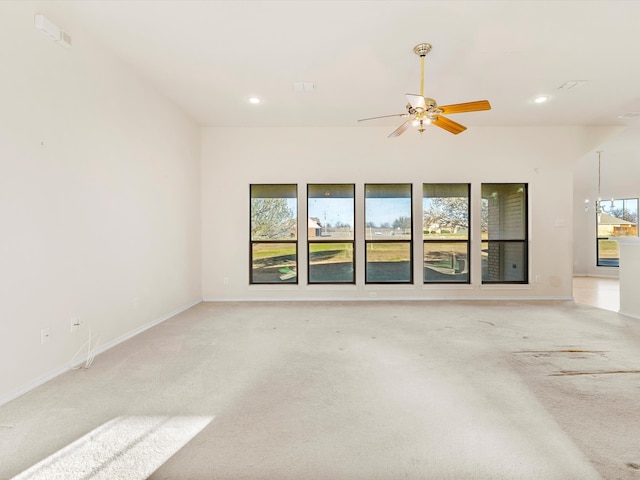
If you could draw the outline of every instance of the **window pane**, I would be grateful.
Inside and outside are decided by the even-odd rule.
[[[598,239],[597,244],[598,266],[613,267],[619,267],[619,245],[617,241],[613,240],[602,239]]]
[[[526,242],[522,241],[518,241],[512,242],[508,241],[482,242],[482,281],[488,283],[504,283],[508,282],[523,283],[527,282],[527,273]]]
[[[309,283],[355,283],[354,271],[353,243],[331,243],[313,243],[309,244]]]
[[[638,199],[613,199],[615,200],[601,202],[601,212],[597,214],[598,228],[598,238],[607,237],[638,236]]]
[[[610,201],[605,200],[600,203],[600,210],[597,215],[597,235],[598,239],[597,248],[597,266],[619,266],[619,246],[617,242],[613,240],[606,240],[609,238],[632,236],[638,236],[638,199],[614,199]]]
[[[411,242],[371,242],[367,243],[366,258],[366,282],[371,283],[410,283],[412,280],[411,263]]]
[[[378,184],[376,185],[366,185],[365,214],[366,239],[371,240],[387,239],[400,240],[410,240],[412,235],[411,194],[411,184]]]
[[[296,264],[296,251],[297,247],[295,243],[258,242],[252,244],[252,260],[251,283],[297,283]]]
[[[482,283],[528,283],[527,264],[527,184],[521,183],[514,184],[482,184],[481,226],[482,238],[490,241],[482,243]]]
[[[423,238],[425,239],[423,252],[424,256],[424,271],[423,278],[425,283],[469,283],[468,259],[469,219],[469,198],[470,184],[423,184]]]
[[[526,220],[527,189],[525,184],[482,184],[482,204],[481,227],[483,238],[491,240],[525,240],[527,231]]]
[[[457,282],[468,283],[469,279],[468,262],[468,242],[425,242],[424,247],[424,281],[431,283],[440,283]]]
[[[423,230],[424,238],[468,239],[469,223],[469,184],[423,184]]]
[[[355,188],[353,184],[345,185],[308,185],[308,237],[311,242],[315,238],[349,240],[354,240],[354,194]]]
[[[251,240],[295,240],[297,236],[297,185],[251,185]]]

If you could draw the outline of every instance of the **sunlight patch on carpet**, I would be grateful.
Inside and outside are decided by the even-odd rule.
[[[184,446],[213,420],[212,416],[125,416],[114,418],[76,441],[18,475],[12,480],[81,480],[104,480],[117,478],[124,480],[142,480],[148,477],[174,454]]]

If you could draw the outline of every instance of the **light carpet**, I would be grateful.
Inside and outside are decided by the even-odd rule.
[[[13,477],[116,417],[216,417],[193,437],[193,429],[184,434],[187,442],[149,475],[151,479],[227,480],[254,479],[365,480],[388,479],[492,479],[571,480],[640,478],[640,401],[640,328],[636,319],[570,302],[382,302],[202,303],[97,357],[90,369],[70,372],[0,408],[0,479]]]

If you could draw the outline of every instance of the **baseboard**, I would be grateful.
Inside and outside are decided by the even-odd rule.
[[[602,273],[588,273],[586,274],[575,274],[572,276],[577,277],[587,277],[598,278],[615,279],[619,279],[619,275],[612,275],[614,274],[609,275]]]
[[[75,358],[72,363],[48,373],[42,376],[13,392],[0,398],[0,406],[5,404],[52,380],[61,375],[85,363],[89,357],[89,353]],[[199,298],[161,317],[131,331],[91,351],[90,355],[95,356],[108,350],[165,321],[185,311],[202,302],[203,298]]]
[[[19,397],[40,386],[69,371],[71,367],[64,367],[48,373],[40,377],[15,391],[10,393],[4,397],[0,398],[0,406],[1,406]]]
[[[302,298],[298,297],[286,298],[270,298],[266,297],[260,298],[253,297],[249,298],[223,298],[209,297],[203,298],[203,302],[223,303],[232,302],[248,303],[255,302],[368,302],[391,301],[402,302],[409,301],[413,302],[420,301],[426,302],[435,301],[573,301],[573,296],[539,296],[533,297],[525,296],[459,297],[448,296],[428,297],[386,297],[377,295],[377,297],[324,297]]]

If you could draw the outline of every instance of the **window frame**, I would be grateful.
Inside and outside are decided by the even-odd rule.
[[[598,205],[596,208],[595,222],[596,242],[596,266],[606,268],[619,268],[619,255],[615,264],[610,263],[606,265],[600,262],[604,259],[600,257],[600,240],[609,241],[616,241],[611,239],[626,237],[621,235],[610,237],[600,236],[600,213],[607,213],[601,210],[598,210]],[[633,197],[628,198],[612,198],[610,202],[623,202],[623,210],[625,209],[624,204],[628,201],[635,201],[636,205],[636,222],[635,226],[636,234],[630,237],[638,237],[638,217],[640,213],[640,199]],[[609,202],[607,199],[604,203]],[[619,253],[619,246],[618,248],[618,255]]]
[[[299,252],[298,243],[299,237],[298,232],[299,212],[298,185],[287,183],[278,183],[274,184],[250,184],[249,187],[249,279],[249,285],[297,285],[299,282]],[[252,219],[253,209],[253,187],[293,187],[295,193],[295,197],[281,197],[284,198],[294,198],[296,209],[294,217],[295,235],[293,239],[254,240]],[[293,281],[287,281],[291,279],[290,277],[280,281],[257,281],[254,277],[255,270],[254,265],[254,246],[259,245],[274,245],[276,244],[294,245],[295,255],[295,276]],[[280,198],[278,197],[254,197],[256,198]]]
[[[483,276],[484,270],[482,268],[481,283],[485,285],[518,284],[525,285],[530,284],[529,273],[529,212],[529,185],[525,182],[483,182],[481,185],[481,203],[484,200],[483,189],[485,185],[515,185],[522,186],[524,190],[524,202],[522,216],[522,230],[523,238],[509,238],[489,239],[489,231],[487,228],[487,238],[481,238],[480,245],[481,252],[484,251],[485,243],[489,249],[491,243],[502,245],[515,244],[522,245],[523,249],[522,262],[523,260],[523,269],[522,280],[485,280]]]
[[[470,235],[472,226],[471,217],[471,209],[472,205],[471,192],[471,183],[422,183],[423,190],[422,197],[423,200],[422,217],[423,261],[423,284],[428,285],[434,284],[457,285],[471,284],[471,239]],[[425,227],[424,222],[424,198],[437,198],[435,197],[425,197],[425,187],[429,185],[453,185],[466,186],[467,194],[467,235],[466,239],[458,239],[434,238],[426,239],[424,232]],[[465,280],[459,281],[448,281],[426,280],[425,276],[428,268],[425,264],[424,259],[427,244],[439,244],[445,244],[453,243],[462,244],[466,244],[466,267],[467,271]]]
[[[307,184],[307,222],[311,217],[309,213],[309,202],[311,198],[319,198],[310,196],[310,190],[314,187],[326,187],[326,189],[333,187],[351,187],[352,211],[352,216],[353,222],[351,239],[330,239],[312,240],[307,231],[307,285],[356,285],[356,226],[355,195],[356,191],[354,183],[314,183],[312,184]],[[311,245],[326,245],[328,244],[351,244],[352,266],[352,277],[350,281],[312,281],[311,276],[312,276]]]
[[[365,230],[364,255],[365,285],[410,285],[414,283],[414,265],[413,252],[414,248],[413,205],[413,183],[364,183],[364,226]],[[407,186],[409,190],[409,214],[411,215],[410,228],[410,236],[409,240],[403,239],[398,240],[394,239],[383,239],[367,238],[366,232],[368,220],[366,215],[367,209],[367,199],[376,197],[368,197],[367,193],[369,187],[374,186]],[[409,256],[408,260],[409,266],[409,279],[405,281],[374,281],[369,279],[368,259],[369,255],[369,245],[373,246],[377,244],[389,244],[387,243],[407,244],[409,248]],[[389,197],[392,198],[405,198],[403,197]]]

